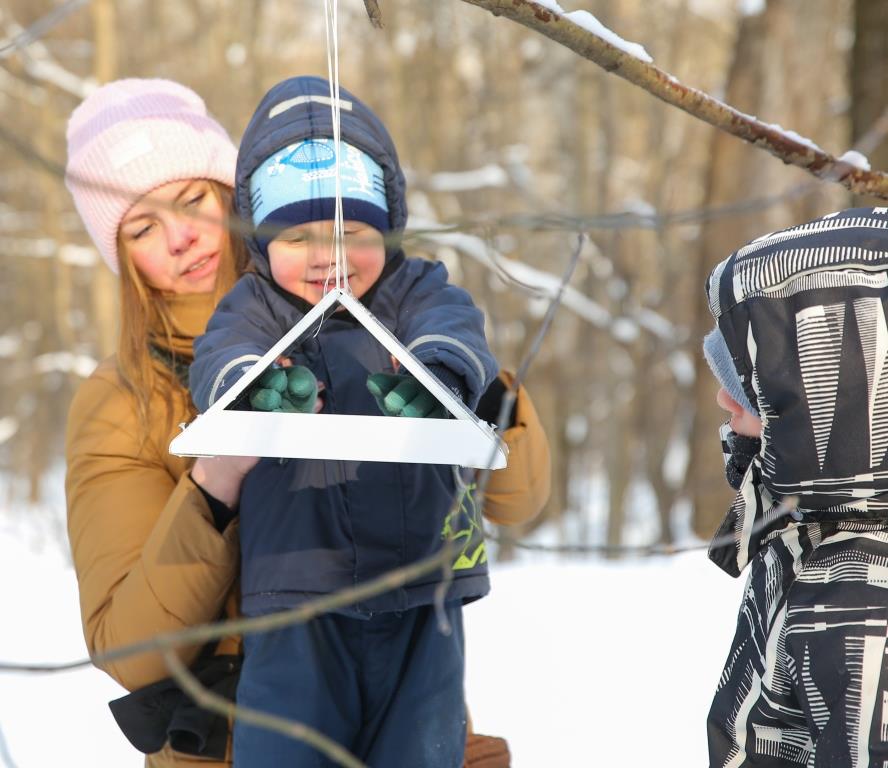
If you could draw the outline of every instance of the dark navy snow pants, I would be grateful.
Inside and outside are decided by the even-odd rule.
[[[457,603],[448,603],[445,609],[453,630],[448,637],[439,632],[434,607],[426,606],[398,613],[381,613],[367,620],[328,615],[274,632],[245,636],[245,658],[237,693],[238,704],[310,725],[348,749],[372,768],[461,768],[463,761],[466,733],[462,607]],[[337,764],[303,742],[270,731],[237,722],[234,731],[234,763],[237,768],[267,768],[285,766],[296,768],[326,768]]]

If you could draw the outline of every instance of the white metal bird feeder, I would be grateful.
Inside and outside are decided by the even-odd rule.
[[[170,444],[170,453],[181,456],[242,455],[271,457],[440,464],[497,469],[507,466],[507,448],[497,435],[494,427],[479,419],[376,319],[371,312],[341,286],[332,290],[233,385],[218,401],[186,427]],[[446,409],[455,418],[441,419],[334,414],[309,414],[230,410],[229,406],[281,355],[338,303],[353,315]]]

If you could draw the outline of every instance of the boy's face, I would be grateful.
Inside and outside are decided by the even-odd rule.
[[[335,284],[335,259],[333,247],[333,220],[324,220],[297,225],[281,232],[267,247],[272,278],[284,290],[315,305]],[[356,297],[361,298],[381,275],[385,262],[385,247],[382,233],[370,225],[355,221],[344,221],[344,244],[347,262],[348,285]]]

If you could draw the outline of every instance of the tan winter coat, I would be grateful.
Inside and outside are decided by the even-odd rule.
[[[187,475],[192,462],[169,454],[167,448],[178,423],[194,418],[188,401],[181,398],[171,420],[159,395],[152,402],[153,421],[147,439],[139,434],[135,401],[121,384],[114,357],[104,361],[80,387],[70,407],[66,439],[68,532],[80,591],[81,614],[87,646],[91,653],[100,653],[166,632],[217,620],[224,611],[234,616],[233,589],[238,567],[238,545],[236,521],[221,535],[215,528],[205,498]],[[171,675],[158,653],[117,660],[104,669],[124,687],[131,691]],[[191,339],[202,331],[212,310],[211,296],[175,297],[172,306],[177,327],[176,346],[180,353],[190,349]],[[172,753],[168,750],[146,760],[148,766],[212,765],[212,761]],[[222,641],[218,652],[238,653],[238,641]],[[180,650],[182,660],[190,664],[200,649],[195,647]]]
[[[123,388],[113,357],[103,362],[79,389],[70,407],[66,438],[68,530],[79,587],[83,628],[88,649],[94,655],[159,634],[236,615],[237,519],[221,534],[216,530],[204,496],[188,475],[192,460],[171,456],[167,448],[179,425],[195,416],[189,401],[181,400],[172,419],[165,418],[165,408],[158,395],[148,437],[139,434],[134,398]],[[510,449],[509,468],[492,474],[484,514],[495,523],[508,524],[523,522],[538,514],[548,496],[550,474],[548,444],[529,396],[521,389],[516,406],[516,426],[504,434]],[[202,332],[213,308],[209,296],[184,296],[173,298],[177,354],[190,354],[191,340]],[[170,676],[160,654],[145,654],[107,664],[104,669],[127,690],[134,690]],[[229,765],[171,751],[169,747],[145,760],[148,768],[175,768],[196,763],[206,768]],[[239,639],[227,638],[219,644],[218,653],[238,653]],[[194,647],[179,650],[182,660],[189,664],[201,649]]]
[[[501,525],[514,525],[530,521],[540,513],[549,497],[551,484],[551,465],[549,444],[536,410],[526,390],[522,386],[518,391],[515,407],[515,426],[504,431],[503,437],[509,449],[507,469],[491,472],[484,503],[483,514],[489,521]],[[502,370],[499,375],[507,387],[511,386],[515,375]]]

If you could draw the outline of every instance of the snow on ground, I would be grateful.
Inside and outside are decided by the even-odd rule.
[[[126,693],[106,675],[91,667],[80,671],[33,675],[0,673],[0,727],[8,755],[5,759],[0,745],[0,766],[13,765],[17,768],[44,768],[62,765],[123,768],[141,766],[144,760],[117,730],[107,706],[109,700]],[[26,536],[20,526],[14,528],[0,519],[0,603],[3,613],[0,635],[0,662],[60,662],[84,658],[87,654],[81,632],[77,589],[73,571],[59,547],[50,542],[44,546],[28,532]]]
[[[733,632],[743,583],[732,580],[707,561],[703,552],[618,563],[556,559],[550,555],[524,555],[520,563],[494,566],[492,595],[466,608],[468,699],[478,731],[508,737],[515,768],[577,768],[584,766],[706,765],[705,717]],[[74,672],[34,675],[0,673],[0,764],[26,768],[62,765],[123,768],[140,766],[143,760],[118,732],[107,708],[107,701],[123,693],[105,674],[91,669]],[[74,574],[59,546],[44,545],[0,516],[0,594],[4,616],[0,642],[0,660],[25,662],[66,661],[84,657]]]
[[[743,583],[726,576],[700,552],[613,564],[600,561],[526,560],[521,565],[496,567],[491,596],[466,608],[467,660],[467,697],[477,732],[508,736],[515,768],[578,768],[588,766],[708,765],[705,735],[706,715],[733,636]]]

